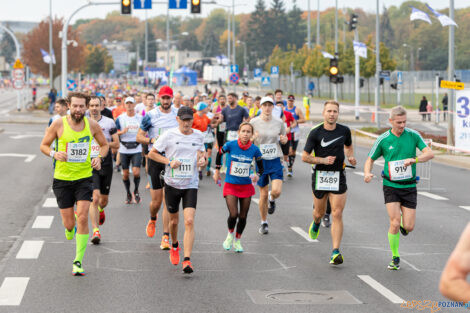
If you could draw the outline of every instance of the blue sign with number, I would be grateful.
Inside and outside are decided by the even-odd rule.
[[[234,84],[238,84],[239,82],[239,77],[238,73],[232,73],[229,78],[230,82]]]
[[[260,77],[261,77],[262,71],[262,69],[260,68],[255,68],[254,71],[254,76],[255,78]]]
[[[237,64],[234,64],[230,65],[230,73],[239,73],[239,66]]]
[[[152,0],[133,0],[134,5],[134,9],[152,9]]]
[[[263,76],[261,79],[261,85],[264,86],[270,86],[271,82],[271,80],[269,76]]]
[[[187,0],[169,0],[169,9],[187,9]]]
[[[272,66],[271,69],[271,75],[279,75],[279,66]]]

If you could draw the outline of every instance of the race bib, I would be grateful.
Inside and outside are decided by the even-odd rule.
[[[137,134],[139,127],[139,123],[136,121],[128,121],[127,123],[128,133],[133,134]]]
[[[315,190],[324,191],[339,191],[340,173],[339,171],[316,171],[316,177]]]
[[[390,161],[388,164],[389,172],[389,176],[392,181],[396,181],[410,179],[413,177],[412,172],[412,167],[411,165],[406,167],[404,165],[404,161],[406,160],[399,160],[395,161]]]
[[[90,158],[94,158],[98,157],[100,149],[100,145],[93,139],[91,142],[91,147]]]
[[[227,134],[227,141],[231,141],[236,140],[238,139],[238,135],[237,131],[228,131]]]
[[[181,179],[186,179],[191,178],[193,177],[194,169],[194,159],[176,158],[179,162],[180,160],[181,164],[178,168],[172,169],[171,168],[170,175],[172,178]]]
[[[262,144],[260,145],[260,149],[262,154],[262,158],[266,160],[271,160],[276,158],[279,157],[278,154],[277,144],[275,143],[271,144]]]
[[[80,142],[76,143],[67,143],[67,162],[74,163],[83,163],[87,161],[90,143],[88,142]]]
[[[225,132],[226,130],[226,122],[223,122],[219,124],[219,131],[221,132]]]
[[[244,163],[240,162],[232,161],[230,167],[230,175],[240,177],[249,177],[249,172],[251,163]]]
[[[214,136],[212,132],[213,131],[209,131],[205,133],[204,142],[205,143],[213,143],[214,141]]]

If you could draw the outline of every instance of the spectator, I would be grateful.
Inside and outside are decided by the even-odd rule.
[[[48,95],[49,103],[49,114],[52,115],[53,115],[54,111],[54,107],[56,100],[56,92],[55,94],[54,89],[51,89]]]
[[[427,106],[428,102],[425,96],[424,95],[420,103],[419,108],[419,113],[420,113],[422,117],[422,121],[424,121],[426,120]]]
[[[426,108],[427,113],[428,121],[431,121],[432,105],[431,101],[428,101]]]
[[[448,96],[446,92],[442,100],[443,108],[443,118],[445,122],[446,120],[448,108]]]

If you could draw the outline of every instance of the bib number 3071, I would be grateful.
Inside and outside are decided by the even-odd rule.
[[[321,191],[339,191],[340,173],[339,171],[317,171],[316,174],[316,178],[315,189]]]
[[[76,143],[67,143],[67,162],[74,163],[83,163],[87,161],[90,143],[88,142],[80,142]]]
[[[411,165],[406,167],[404,165],[404,161],[406,160],[399,160],[395,161],[391,161],[388,163],[389,171],[389,176],[392,181],[396,181],[410,179],[413,177],[412,172],[412,167]]]
[[[233,161],[231,162],[230,171],[230,175],[240,177],[249,177],[250,163],[245,163]]]

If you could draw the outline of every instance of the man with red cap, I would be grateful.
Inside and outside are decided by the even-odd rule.
[[[160,89],[158,94],[161,100],[161,105],[148,112],[143,119],[137,135],[137,141],[144,144],[153,145],[156,140],[164,133],[170,129],[178,127],[178,123],[176,119],[177,114],[177,110],[172,107],[173,90],[168,86],[164,86]],[[157,162],[149,158],[148,163],[148,177],[150,184],[151,201],[149,206],[150,210],[150,219],[146,228],[147,237],[153,237],[155,233],[157,214],[163,202],[164,206],[167,206],[164,202],[163,187],[163,183],[161,179],[161,173],[165,171],[165,165]],[[169,237],[169,215],[166,209],[162,213],[163,219],[163,234],[160,247],[163,250],[170,250]]]

